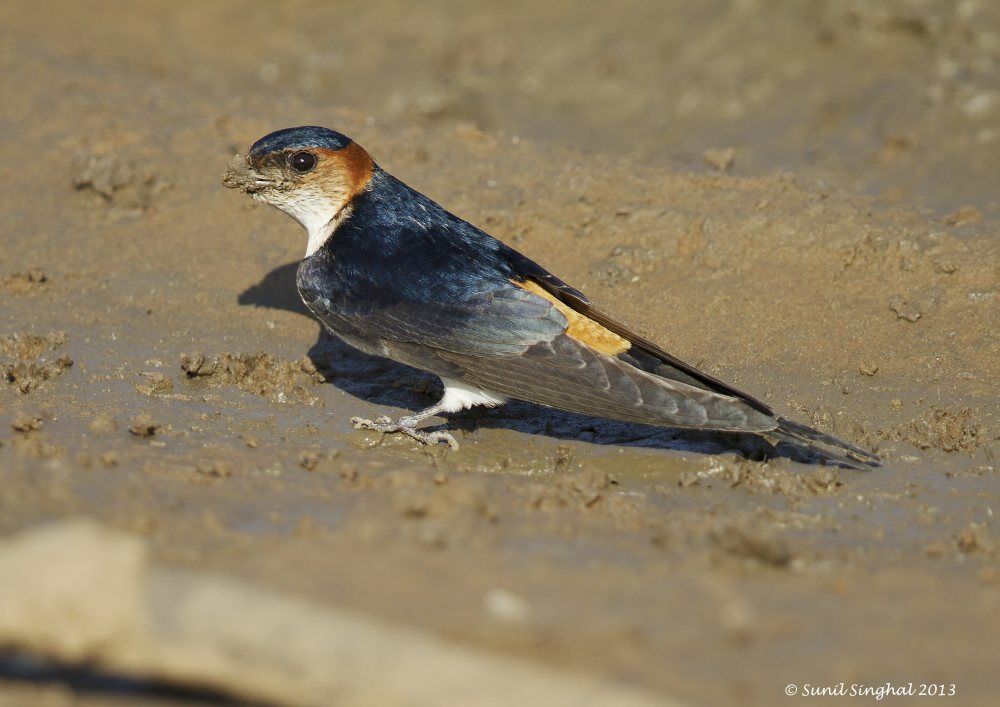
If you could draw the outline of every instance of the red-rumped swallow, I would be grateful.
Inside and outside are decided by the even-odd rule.
[[[475,406],[498,406],[514,398],[577,413],[648,425],[757,434],[773,441],[795,442],[844,465],[878,465],[878,457],[840,439],[778,416],[768,405],[678,359],[593,306],[583,294],[525,256],[453,214],[380,168],[363,148],[343,134],[322,127],[298,127],[273,132],[254,143],[245,157],[237,154],[223,182],[289,214],[308,231],[308,246],[297,272],[297,286],[304,303],[326,328],[357,349],[439,375],[444,385],[444,396],[434,405],[396,420],[351,418],[355,427],[404,434],[425,443],[445,442],[457,449],[457,441],[446,431],[418,431],[417,425],[430,417]]]

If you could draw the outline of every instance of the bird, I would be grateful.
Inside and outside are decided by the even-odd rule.
[[[521,253],[454,214],[381,168],[363,147],[340,132],[316,125],[280,129],[256,140],[245,154],[235,154],[222,183],[291,215],[308,233],[306,252],[297,269],[296,286],[305,305],[324,327],[356,349],[438,375],[443,383],[443,396],[432,405],[399,418],[350,418],[354,428],[404,434],[424,444],[446,443],[457,450],[459,442],[446,430],[426,431],[417,427],[430,418],[478,406],[497,407],[513,398],[584,415],[653,426],[754,434],[774,443],[785,442],[805,448],[823,460],[858,469],[880,465],[876,455],[833,436],[780,416],[762,401],[684,362],[594,306],[584,294]]]

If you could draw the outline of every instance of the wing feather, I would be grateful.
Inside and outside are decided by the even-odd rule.
[[[571,309],[631,343],[631,348],[619,355],[623,359],[648,372],[710,391],[740,399],[753,408],[767,415],[775,415],[770,407],[752,396],[671,355],[653,342],[633,331],[620,322],[591,305],[589,299],[530,259],[512,249],[508,249],[508,254],[514,267],[526,280],[536,283]]]
[[[491,391],[549,406],[580,413],[646,424],[751,432],[771,430],[775,427],[775,420],[746,405],[740,400],[647,373],[613,356],[602,354],[564,334],[551,341],[533,345],[520,354],[486,358],[446,351],[435,352],[439,358],[462,371],[463,378]]]

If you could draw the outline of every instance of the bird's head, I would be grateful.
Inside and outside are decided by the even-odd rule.
[[[306,126],[280,130],[267,135],[253,144],[246,155],[236,155],[223,180],[225,187],[241,189],[255,199],[275,206],[296,219],[309,233],[308,255],[315,251],[350,213],[352,199],[367,188],[375,167],[371,158],[364,149],[343,134],[321,127]]]

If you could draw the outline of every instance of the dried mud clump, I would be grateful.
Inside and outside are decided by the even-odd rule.
[[[221,460],[216,460],[208,462],[202,463],[196,466],[196,471],[200,474],[214,478],[227,478],[233,475],[233,469],[231,465],[225,461]]]
[[[139,414],[128,427],[128,431],[132,434],[141,438],[153,436],[161,426],[153,421],[149,415],[145,414]]]
[[[804,473],[781,465],[763,464],[744,459],[719,458],[708,459],[705,468],[686,471],[681,474],[677,484],[682,487],[699,486],[711,487],[717,485],[743,488],[753,493],[766,494],[775,494],[797,498],[832,495],[836,493],[843,485],[836,467],[820,467]]]
[[[59,376],[65,370],[73,365],[72,357],[63,355],[50,364],[27,363],[21,362],[14,364],[5,364],[0,367],[3,379],[23,394],[27,393],[36,388],[43,382]]]
[[[11,422],[11,427],[14,431],[21,432],[27,432],[39,430],[43,424],[42,419],[38,415],[25,413],[18,413]]]
[[[298,463],[300,467],[308,471],[315,471],[320,461],[321,457],[318,452],[311,450],[303,450],[298,457]]]
[[[912,421],[899,426],[890,431],[887,437],[908,442],[920,449],[936,448],[948,452],[960,451],[971,452],[983,443],[983,432],[982,427],[968,408],[953,412],[935,407],[929,414],[922,419]]]
[[[895,314],[898,319],[904,320],[912,323],[918,321],[921,317],[923,313],[899,295],[893,295],[888,302],[888,308]]]
[[[71,176],[73,186],[78,190],[89,190],[99,195],[105,202],[131,209],[146,210],[151,206],[155,196],[166,188],[167,184],[151,173],[142,173],[129,161],[99,149],[78,152],[73,161]]]
[[[66,333],[62,331],[54,331],[44,336],[19,333],[7,336],[0,336],[0,354],[15,357],[22,360],[27,360],[37,358],[47,351],[56,349],[64,345],[67,340]]]
[[[23,394],[27,393],[36,388],[43,382],[59,376],[74,363],[69,355],[62,355],[51,361],[45,360],[44,354],[65,344],[66,340],[66,332],[56,331],[43,336],[28,334],[17,334],[0,337],[0,378]]]
[[[971,523],[959,533],[955,538],[955,543],[960,551],[967,554],[978,552],[989,554],[995,549],[995,543],[989,532],[988,528],[985,524],[977,523]]]
[[[277,402],[286,402],[292,398],[313,404],[319,400],[308,393],[308,389],[324,382],[324,377],[307,357],[292,362],[264,353],[251,354],[226,352],[212,358],[200,353],[180,355],[180,367],[188,379],[198,379],[215,386],[235,385],[246,391],[269,398]]]
[[[42,269],[35,267],[22,272],[17,272],[6,276],[0,279],[0,287],[6,294],[21,295],[34,294],[47,288],[50,282],[46,273]]]
[[[981,222],[983,218],[982,214],[976,207],[969,205],[961,207],[944,217],[943,222],[947,225],[955,227],[960,227]]]

